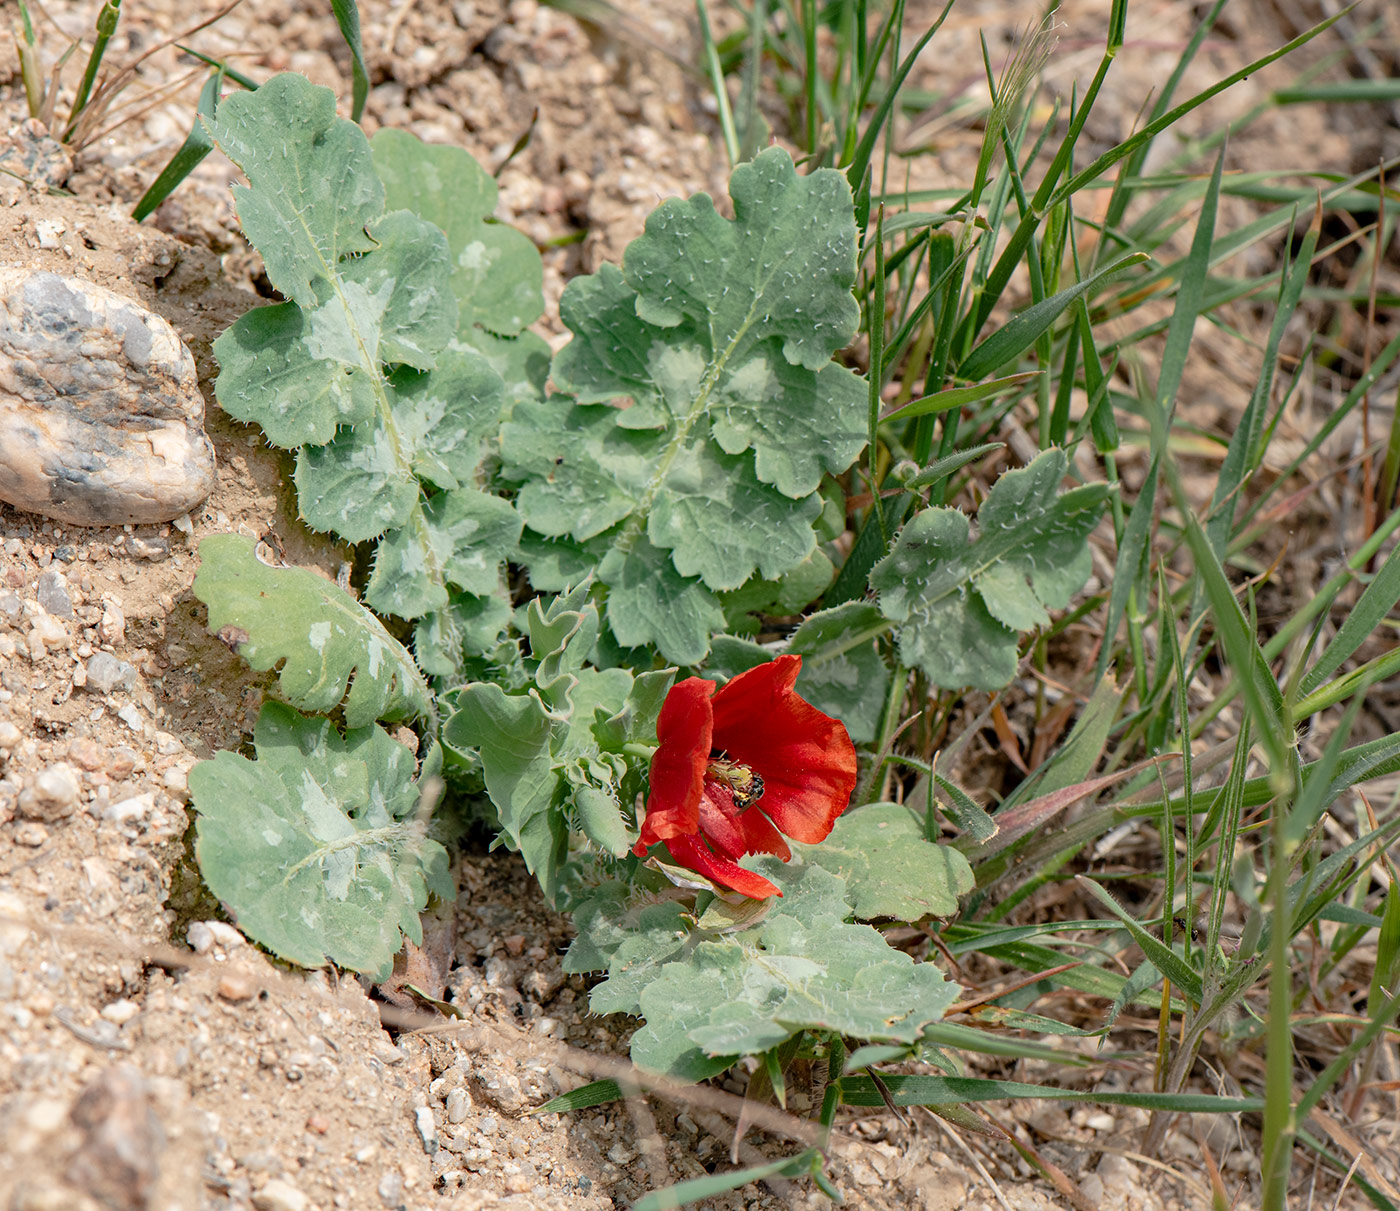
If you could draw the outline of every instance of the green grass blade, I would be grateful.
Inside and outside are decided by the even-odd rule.
[[[1271,781],[1280,793],[1286,793],[1294,784],[1294,771],[1289,740],[1291,725],[1285,714],[1282,694],[1228,581],[1225,572],[1198,521],[1187,506],[1185,511],[1187,539],[1214,615],[1225,656],[1239,680],[1251,716],[1258,725],[1258,735],[1269,757]]]
[[[1400,79],[1352,79],[1348,81],[1274,90],[1272,100],[1278,105],[1301,104],[1380,103],[1400,100]]]
[[[797,1156],[724,1173],[719,1173],[691,1179],[662,1190],[650,1192],[632,1205],[633,1211],[667,1211],[705,1200],[711,1199],[752,1182],[757,1182],[778,1175],[796,1176],[809,1167],[817,1154],[813,1149]]]
[[[1292,706],[1291,717],[1295,722],[1299,722],[1367,688],[1370,684],[1383,681],[1400,672],[1400,648],[1375,658],[1358,668],[1322,686]]]
[[[619,1100],[623,1095],[619,1083],[611,1078],[594,1081],[555,1097],[531,1112],[532,1114],[563,1113],[589,1108]]]
[[[1262,362],[1251,397],[1231,438],[1213,496],[1207,533],[1216,552],[1223,556],[1233,527],[1237,494],[1247,476],[1264,456],[1260,441],[1278,362],[1279,348],[1285,329],[1295,313],[1310,272],[1312,257],[1320,231],[1319,221],[1310,226],[1291,267],[1281,277],[1279,294]]]
[[[1400,546],[1393,550],[1354,606],[1349,611],[1338,633],[1303,679],[1299,691],[1304,695],[1310,694],[1338,669],[1382,623],[1400,600]]]
[[[1093,274],[1088,278],[1020,312],[1003,327],[980,343],[957,368],[958,377],[975,381],[1006,366],[1032,345],[1072,303],[1084,296],[1096,285],[1148,260],[1146,253],[1136,253],[1122,259]]]
[[[369,88],[369,78],[362,45],[359,12],[356,0],[330,0],[335,19],[351,55],[352,65],[352,104],[351,117],[354,122],[360,122],[367,99]]]
[[[183,52],[213,68],[220,70],[227,79],[249,91],[255,91],[259,86],[257,81],[239,72],[224,61],[210,56],[186,45],[177,43],[177,49]]]
[[[730,166],[736,166],[740,161],[740,144],[732,112],[724,74],[710,24],[705,0],[696,0],[696,5],[706,69],[717,106],[717,114]]]
[[[207,132],[205,119],[212,122],[216,115],[223,75],[222,71],[215,71],[206,82],[201,91],[193,124],[184,142],[157,176],[133,209],[132,218],[139,223],[160,205],[213,149],[213,143]]]
[[[908,419],[958,408],[998,395],[1040,377],[1043,372],[1034,371],[1016,374],[966,387],[949,389],[911,401],[885,414],[880,420]]]
[[[89,101],[96,76],[111,38],[115,32],[119,21],[121,0],[105,0],[96,20],[94,44],[78,87],[63,136],[65,141],[71,138],[78,121]]]
[[[865,177],[875,145],[890,116],[903,84],[922,50],[941,27],[953,6],[954,0],[947,0],[942,10],[893,74],[885,93],[868,122],[849,165],[846,164],[847,178],[853,192],[859,188]]]
[[[1102,155],[1059,187],[1043,209],[1077,193],[1108,170],[1194,110],[1224,91],[1305,45],[1330,28],[1350,10],[1345,10],[1318,23],[1280,47],[1218,81],[1161,116],[1127,139]]]
[[[1186,964],[1183,959],[1145,929],[1120,906],[1107,891],[1085,876],[1076,876],[1078,883],[1085,888],[1122,922],[1153,966],[1190,997],[1198,1005],[1203,997],[1201,976]]]
[[[1256,1112],[1263,1107],[1262,1099],[1221,1097],[1202,1094],[1173,1094],[1061,1089],[1015,1081],[911,1075],[880,1074],[895,1105],[935,1105],[963,1102],[979,1102],[1009,1099],[1030,1099],[1128,1106],[1146,1109],[1191,1113],[1230,1114]],[[840,1078],[842,1102],[855,1106],[878,1106],[886,1104],[870,1077],[853,1075]]]
[[[994,450],[1003,448],[1006,443],[992,442],[973,447],[937,460],[916,475],[904,485],[909,491],[916,491],[936,485],[966,465]]]

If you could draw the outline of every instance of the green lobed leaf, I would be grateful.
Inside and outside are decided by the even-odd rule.
[[[236,418],[259,423],[274,443],[288,447],[329,441],[339,424],[357,424],[386,411],[383,363],[400,363],[429,370],[457,327],[446,242],[439,229],[403,211],[384,214],[384,191],[373,170],[368,142],[357,126],[336,116],[333,93],[289,72],[273,78],[255,92],[229,96],[210,127],[215,143],[245,171],[250,187],[235,187],[235,202],[246,235],[261,253],[272,283],[293,302],[248,312],[214,344],[221,371],[217,386],[220,403]]]
[[[640,1066],[681,1079],[703,1079],[731,1065],[739,1056],[766,1051],[802,1029],[817,1029],[871,1041],[912,1043],[955,1000],[957,990],[933,964],[917,964],[907,954],[891,949],[877,930],[848,922],[845,881],[818,867],[789,866],[764,858],[763,873],[779,883],[785,894],[758,926],[716,940],[697,941],[684,958],[666,962],[641,991],[640,1004],[647,1023],[632,1039],[632,1059]]]
[[[1049,622],[1048,610],[1065,608],[1092,570],[1087,538],[1103,512],[1109,493],[1105,484],[1093,484],[1058,492],[1068,464],[1063,450],[1050,448],[1025,467],[1003,474],[978,511],[978,537],[973,541],[967,516],[952,508],[925,508],[903,527],[891,551],[873,570],[869,581],[879,594],[879,608],[896,625],[902,662],[919,668],[937,685],[948,688],[998,689],[1015,674],[1018,632]]]
[[[376,548],[374,570],[365,588],[366,601],[378,611],[413,618],[445,609],[451,598],[443,580],[471,594],[488,597],[499,584],[501,565],[513,552],[521,531],[521,520],[507,500],[473,489],[443,492],[427,500],[410,524],[386,534]]]
[[[256,762],[227,751],[193,767],[188,781],[196,813],[196,853],[205,881],[251,938],[281,957],[310,968],[330,962],[384,980],[405,938],[421,945],[420,915],[431,894],[454,896],[443,847],[426,836],[426,821],[416,818],[421,792],[413,780],[414,756],[377,726],[353,729],[341,737],[326,719],[305,717],[286,705],[268,702],[261,711],[254,734]]]
[[[442,728],[443,743],[458,752],[474,751],[479,755],[487,790],[498,816],[504,838],[519,851],[551,901],[558,898],[568,851],[569,831],[566,805],[591,813],[584,829],[595,843],[607,849],[619,846],[617,825],[605,825],[597,800],[585,806],[576,800],[581,785],[607,796],[612,792],[610,763],[595,760],[602,751],[592,729],[599,714],[610,719],[626,711],[634,680],[629,671],[619,668],[599,670],[586,664],[600,629],[596,607],[588,602],[588,585],[582,585],[544,605],[538,598],[531,602],[526,616],[531,649],[537,659],[532,685],[522,693],[509,693],[493,681],[467,684],[454,694],[452,712]]]
[[[425,144],[406,132],[384,128],[370,141],[375,169],[385,188],[388,208],[403,208],[443,230],[452,266],[452,287],[459,304],[457,339],[475,349],[505,382],[507,401],[542,397],[551,353],[544,339],[525,329],[543,314],[542,260],[531,239],[508,225],[490,220],[498,199],[497,183],[468,153],[455,147]]]
[[[871,743],[877,736],[891,675],[879,649],[878,638],[888,630],[888,624],[874,604],[852,601],[808,616],[790,638],[788,651],[803,656],[802,669],[797,682],[798,692],[815,706],[842,721],[855,744]]]
[[[830,359],[854,334],[859,314],[853,299],[855,232],[848,189],[839,175],[826,169],[799,177],[786,153],[774,148],[736,170],[730,182],[736,218],[722,219],[707,195],[662,204],[624,256],[624,265],[571,281],[561,301],[561,317],[575,336],[553,361],[552,382],[569,396],[516,407],[502,433],[502,474],[521,485],[516,504],[527,526],[544,537],[584,544],[606,535],[606,549],[593,552],[597,577],[609,590],[608,620],[623,646],[655,645],[667,660],[688,664],[704,658],[710,636],[723,625],[712,593],[736,590],[755,575],[776,581],[813,555],[822,476],[847,470],[864,446],[866,389],[857,377]]]
[[[486,655],[502,642],[512,614],[510,602],[501,594],[483,596],[454,592],[449,594],[447,605],[420,617],[415,628],[413,642],[414,654],[420,668],[429,676],[460,681],[465,659]]]
[[[464,150],[451,146],[426,144],[405,131],[381,129],[370,142],[374,168],[385,189],[388,208],[408,210],[444,231],[453,264],[453,289],[459,303],[459,335],[469,342],[477,325],[498,336],[516,336],[543,314],[542,259],[529,237],[509,226],[489,221],[499,199],[496,181]]]
[[[843,877],[856,918],[867,920],[883,918],[912,922],[926,916],[947,917],[956,913],[959,896],[971,891],[975,881],[966,857],[951,847],[931,843],[924,837],[923,826],[904,805],[874,802],[840,816],[830,836],[819,845],[803,847],[804,860]]]
[[[345,591],[309,570],[291,567],[273,568],[258,560],[252,540],[238,535],[210,535],[199,544],[200,568],[193,585],[194,594],[208,606],[208,626],[256,670],[265,671],[281,665],[279,689],[298,708],[327,713],[343,703],[347,725],[355,729],[378,719],[403,719],[431,713],[430,693],[411,656],[374,616]]]
[[[382,537],[366,599],[379,611],[414,618],[448,609],[455,591],[488,596],[499,586],[499,565],[513,554],[521,525],[509,504],[478,491],[479,472],[506,405],[504,384],[488,358],[455,338],[460,310],[454,291],[469,293],[484,282],[462,266],[469,247],[451,247],[440,228],[403,208],[384,213],[385,197],[368,140],[356,125],[336,117],[333,96],[296,75],[281,75],[250,95],[229,98],[211,128],[214,139],[245,171],[250,186],[236,191],[240,218],[279,289],[293,301],[247,313],[217,341],[219,400],[234,417],[259,423],[274,444],[299,448],[295,478],[302,517],[355,543]],[[402,177],[417,155],[420,190],[409,199],[429,203],[428,183],[443,189],[478,185],[464,153],[439,155],[414,140],[388,138],[387,163]],[[454,627],[433,627],[427,655],[435,669],[458,667],[464,655],[446,648]],[[528,323],[530,283],[524,280],[521,295],[496,330],[518,334],[517,319]],[[484,309],[507,306],[491,294],[463,322],[475,334]],[[454,219],[453,234],[464,239],[471,225]],[[495,203],[493,185],[477,198]],[[520,251],[503,235],[498,245]],[[470,222],[483,226],[479,208]]]
[[[709,652],[711,635],[725,626],[725,614],[714,594],[698,580],[682,577],[666,553],[653,546],[643,535],[629,553],[609,552],[598,566],[599,578],[609,585],[606,613],[608,623],[619,644],[625,647],[655,646],[666,659],[682,665],[699,664]]]

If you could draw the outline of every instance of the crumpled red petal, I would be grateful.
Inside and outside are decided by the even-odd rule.
[[[699,806],[712,745],[713,718],[710,700],[715,691],[714,683],[693,676],[672,687],[661,709],[657,727],[659,746],[651,762],[646,814],[639,840],[633,850],[640,856],[657,842],[695,833],[699,824]]]
[[[761,876],[740,866],[731,859],[710,851],[696,835],[674,837],[667,841],[667,848],[678,864],[698,872],[716,883],[755,899],[760,899],[783,894],[778,887]]]
[[[787,654],[738,675],[713,695],[711,744],[734,761],[749,766],[764,778],[764,794],[754,806],[768,817],[781,833],[802,843],[815,844],[825,839],[846,807],[856,784],[857,756],[844,726],[800,698],[793,689],[801,666],[801,657]]]

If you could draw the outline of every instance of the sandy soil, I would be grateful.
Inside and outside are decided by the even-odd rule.
[[[0,506],[0,594],[19,599],[17,613],[0,612],[0,1144],[0,1205],[22,1211],[56,1208],[532,1208],[626,1207],[648,1189],[725,1165],[731,1133],[717,1110],[659,1098],[564,1116],[526,1113],[592,1074],[576,1054],[623,1055],[629,1023],[588,1017],[585,984],[559,970],[569,927],[543,905],[521,864],[507,855],[461,854],[450,997],[470,1014],[461,1028],[386,1034],[377,1002],[355,981],[279,971],[223,923],[189,867],[186,774],[196,760],[246,742],[264,687],[206,631],[191,589],[199,539],[223,531],[267,538],[293,562],[336,573],[346,553],[297,524],[284,459],[214,404],[211,341],[259,297],[260,267],[239,237],[227,189],[235,170],[215,155],[143,226],[128,220],[131,205],[184,136],[197,86],[189,82],[171,99],[96,137],[79,155],[62,197],[0,177],[0,265],[38,266],[113,287],[169,319],[196,355],[220,471],[216,493],[179,526],[74,529]],[[374,84],[365,126],[393,125],[464,147],[493,168],[534,122],[527,147],[501,172],[502,214],[544,248],[549,309],[541,331],[558,338],[557,297],[566,279],[616,258],[660,199],[707,189],[722,196],[725,165],[694,62],[693,11],[685,3],[629,4],[623,26],[586,23],[530,0],[424,0],[362,10]],[[930,1115],[901,1125],[884,1115],[844,1119],[831,1170],[855,1207],[1103,1206],[1141,1209],[1205,1204],[1200,1130],[1244,1207],[1251,1202],[1257,1140],[1252,1124],[1186,1124],[1159,1158],[1135,1154],[1144,1115],[1026,1104],[1001,1115],[1066,1176],[1059,1191],[1008,1148],[970,1144]],[[347,93],[346,59],[327,5],[248,0],[194,40],[254,75],[290,68]],[[1250,127],[1231,149],[1231,167],[1360,169],[1400,149],[1394,115],[1378,105],[1358,115],[1294,106]],[[1122,138],[1143,99],[1143,81],[1164,75],[1186,34],[1190,6],[1159,1],[1138,10],[1093,139]],[[976,92],[977,30],[987,28],[996,53],[1023,19],[1024,5],[962,2],[919,73],[923,85]],[[1247,0],[1209,42],[1192,77],[1202,84],[1287,38],[1313,16],[1308,6]],[[933,110],[906,122],[909,145],[929,145],[912,184],[965,179],[974,132]],[[1105,4],[1070,3],[1047,77],[1062,94],[1097,65]],[[162,2],[128,8],[108,62],[123,62],[212,11]],[[1227,425],[1252,385],[1225,350],[1200,368],[1193,402],[1205,427]],[[59,641],[29,644],[41,576],[58,571],[72,607]],[[715,1209],[823,1205],[810,1188],[775,1183],[710,1201]],[[1204,132],[1245,113],[1289,68],[1221,100],[1186,128]],[[26,116],[12,44],[0,43],[0,133]],[[101,650],[132,666],[128,685],[103,695],[82,683],[85,660]],[[192,74],[192,62],[163,50],[144,61],[132,96]],[[76,794],[41,811],[23,793],[57,765],[71,771]],[[1377,0],[1351,21],[1390,21],[1374,42],[1393,70],[1398,18]],[[91,27],[93,5],[52,2],[47,12],[69,34]],[[1086,1084],[1140,1077],[1105,1063],[1080,1074]],[[752,1135],[745,1156],[783,1155],[780,1138]],[[63,44],[53,24],[38,22],[46,53]],[[994,745],[981,745],[972,761],[1004,762]],[[1032,1070],[1008,1064],[995,1074],[1034,1080]],[[1222,223],[1243,221],[1245,204],[1230,203]],[[1357,333],[1338,330],[1337,344],[1355,350]]]

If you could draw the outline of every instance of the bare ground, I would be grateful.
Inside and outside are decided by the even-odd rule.
[[[578,1208],[626,1207],[646,1190],[726,1164],[730,1130],[716,1109],[658,1097],[564,1116],[525,1113],[603,1069],[585,1059],[624,1054],[628,1023],[589,1017],[584,985],[558,968],[569,933],[512,856],[462,854],[449,996],[470,1015],[462,1027],[385,1033],[379,1004],[353,980],[281,972],[219,921],[189,868],[184,776],[196,760],[246,742],[263,690],[206,629],[191,589],[200,537],[229,530],[263,538],[334,576],[345,553],[297,524],[283,459],[213,403],[211,340],[258,297],[259,266],[239,237],[227,190],[235,170],[215,156],[144,226],[124,216],[188,128],[194,84],[91,142],[60,198],[0,177],[0,264],[44,267],[123,290],[174,323],[196,355],[221,473],[215,495],[181,527],[71,529],[0,506],[0,590],[31,604],[42,572],[61,571],[74,609],[62,642],[31,650],[26,612],[0,620],[0,1202],[22,1211],[50,1208]],[[693,16],[687,4],[631,5],[620,33],[523,0],[363,6],[373,81],[366,126],[392,125],[463,146],[493,168],[536,119],[527,148],[501,173],[502,213],[546,249],[547,335],[558,337],[556,302],[564,280],[617,257],[661,198],[723,188],[724,162],[693,63]],[[1205,1144],[1242,1208],[1254,1201],[1258,1123],[1184,1122],[1159,1157],[1136,1153],[1145,1116],[1029,1103],[1000,1112],[1001,1121],[1065,1174],[1057,1187],[1008,1148],[965,1138],[931,1116],[900,1124],[885,1115],[843,1118],[832,1173],[855,1207],[1101,1206],[1140,1209],[1206,1204]],[[1358,110],[1278,109],[1231,144],[1231,167],[1359,170],[1400,144],[1394,116],[1381,106]],[[294,69],[345,92],[346,60],[324,6],[248,0],[194,40],[251,72]],[[1093,138],[1106,145],[1130,129],[1148,81],[1164,76],[1186,36],[1191,7],[1162,0],[1137,9]],[[919,74],[951,94],[981,88],[976,34],[986,28],[995,55],[1025,16],[1021,4],[961,3]],[[1277,44],[1317,17],[1306,5],[1252,0],[1230,13],[1192,73],[1198,86]],[[1204,430],[1227,431],[1253,384],[1237,343],[1209,334],[1190,395]],[[965,180],[976,132],[936,109],[907,121],[915,185]],[[1105,5],[1068,4],[1047,79],[1063,92],[1097,65]],[[122,63],[212,12],[164,3],[128,8],[108,61]],[[1373,335],[1344,313],[1329,320],[1341,360],[1299,408],[1325,412]],[[58,763],[72,768],[82,789],[69,814],[19,810],[22,791]],[[131,689],[100,696],[73,678],[84,659],[104,647],[135,670]],[[775,1183],[712,1200],[715,1209],[825,1205],[814,1189]],[[1216,129],[1290,76],[1280,68],[1206,109],[1192,130]],[[145,60],[125,101],[192,73],[192,63],[165,49]],[[13,46],[0,42],[0,131],[25,117]],[[1396,13],[1376,2],[1350,20],[1388,22],[1362,49],[1395,69]],[[1103,1063],[1078,1074],[1083,1084],[1141,1087],[1151,1057],[1137,1064]],[[93,5],[54,2],[47,11],[69,35],[92,27]],[[994,787],[1007,760],[991,734],[968,759]],[[1299,1194],[1336,1192],[1328,1177],[1299,1173]],[[49,62],[63,42],[53,24],[37,21]],[[784,1154],[780,1137],[759,1134],[755,1156]],[[1034,1066],[1006,1064],[994,1074],[1035,1080]],[[1304,411],[1285,420],[1299,438],[1317,421]],[[1378,1159],[1386,1150],[1383,1123],[1365,1141]],[[1243,204],[1229,204],[1222,226],[1244,220]],[[1150,1025],[1122,1036],[1150,1047]]]

